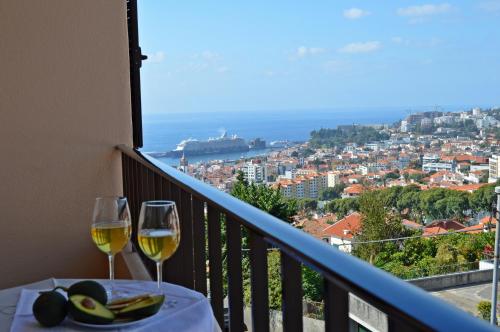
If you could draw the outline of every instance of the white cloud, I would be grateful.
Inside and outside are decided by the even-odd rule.
[[[412,6],[404,8],[399,8],[396,13],[401,16],[416,17],[428,16],[442,14],[450,12],[454,8],[450,4],[446,3],[440,4],[428,4]]]
[[[217,68],[216,67],[216,71],[219,73],[225,73],[229,71],[229,67],[225,66],[221,66]]]
[[[485,1],[480,3],[479,6],[482,9],[488,12],[495,13],[496,13],[500,12],[500,0],[494,0],[490,1]]]
[[[222,74],[230,71],[230,68],[224,63],[223,58],[220,54],[213,51],[208,50],[204,50],[204,51],[190,55],[190,61],[180,70],[188,72],[209,72]]]
[[[343,15],[345,18],[350,19],[358,19],[371,14],[369,11],[367,11],[357,8],[349,8],[351,9],[344,10]]]
[[[165,53],[162,51],[158,51],[150,54],[148,54],[148,58],[146,64],[147,62],[152,63],[160,63],[164,61],[165,57]]]
[[[295,53],[295,56],[299,58],[303,58],[307,56],[312,56],[323,53],[325,50],[325,49],[317,47],[311,47],[301,46],[299,47],[298,47]]]
[[[404,43],[406,41],[401,37],[393,37],[392,36],[391,41],[395,43],[400,44]]]
[[[328,61],[323,64],[324,69],[328,72],[337,73],[345,71],[349,69],[350,65],[349,63],[341,60],[333,59]]]
[[[339,49],[339,52],[344,53],[367,53],[376,51],[380,49],[382,45],[379,41],[370,41],[368,42],[364,42],[350,43]]]
[[[391,38],[391,41],[395,44],[414,47],[423,48],[430,48],[438,46],[443,43],[442,42],[440,38],[434,37],[428,39],[422,40],[414,40],[406,39],[402,37],[398,36],[396,36]]]
[[[202,52],[201,55],[202,58],[207,60],[211,60],[219,58],[219,55],[217,53],[207,50],[206,50]]]
[[[413,44],[411,40],[398,36],[396,36],[391,38],[391,41],[395,44],[406,46],[409,46]]]
[[[220,59],[221,55],[213,51],[207,50],[205,50],[199,53],[196,53],[191,56],[192,59],[202,60],[213,61]]]

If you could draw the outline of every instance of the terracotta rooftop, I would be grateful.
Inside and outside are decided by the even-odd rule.
[[[366,189],[360,184],[354,184],[344,189],[344,192],[348,194],[360,194]]]
[[[328,227],[323,230],[323,236],[331,236],[343,239],[352,239],[355,233],[359,231],[361,227],[361,216],[358,212],[354,212],[340,220],[334,224]]]
[[[306,218],[299,221],[298,223],[301,227],[303,231],[319,239],[323,239],[323,229],[327,228],[333,224],[336,220],[336,216],[333,214],[329,214],[317,219],[308,219]]]
[[[460,232],[464,232],[472,234],[481,233],[488,229],[486,228],[489,227],[485,224],[478,224],[472,226],[466,227],[460,230]],[[493,224],[491,226],[491,230],[495,231],[496,226],[497,225]]]
[[[424,227],[424,231],[423,235],[425,236],[427,235],[445,233],[451,230],[460,230],[466,227],[461,223],[457,221],[453,220],[437,220]]]
[[[424,226],[416,222],[410,220],[404,219],[403,218],[402,223],[403,225],[409,228],[414,229],[422,229]]]
[[[447,233],[449,231],[445,229],[440,227],[427,227],[429,228],[424,228],[423,236],[427,236],[431,235]]]
[[[435,173],[430,176],[431,179],[435,179],[443,176],[448,175],[450,176],[454,174],[453,173],[449,171],[445,170],[441,171]]]
[[[481,224],[485,224],[489,222],[490,222],[490,216],[486,216],[482,218],[479,222]],[[495,224],[496,222],[496,218],[492,217],[491,218],[491,223]]]
[[[488,183],[480,183],[478,184],[471,184],[456,186],[450,186],[449,189],[460,191],[467,191],[471,192],[476,190],[487,184]]]

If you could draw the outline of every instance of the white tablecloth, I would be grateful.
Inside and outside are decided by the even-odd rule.
[[[218,332],[220,329],[213,315],[209,302],[202,294],[173,284],[164,283],[164,291],[166,295],[166,302],[174,301],[176,305],[164,305],[158,314],[152,319],[143,324],[120,329],[110,329],[105,331],[172,331],[176,332],[187,331],[199,332],[198,331]],[[48,279],[37,283],[0,291],[0,331],[9,331],[13,332],[24,331],[47,331],[36,322],[32,314],[32,304],[38,295],[38,290],[44,290],[51,289],[56,286],[68,286],[79,280],[57,279]],[[156,283],[147,281],[116,280],[115,288],[126,290],[138,294],[156,291]],[[66,319],[62,324],[49,330],[54,331],[88,331],[85,327],[78,326]]]

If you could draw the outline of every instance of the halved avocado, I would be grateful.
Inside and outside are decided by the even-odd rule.
[[[158,295],[156,296],[152,296],[145,299],[139,302],[130,305],[117,312],[118,317],[129,318],[134,318],[134,319],[146,317],[151,316],[157,313],[160,309],[164,301],[165,297],[164,295]]]
[[[79,294],[88,296],[96,300],[105,306],[108,300],[106,291],[104,287],[99,283],[95,281],[91,280],[85,280],[73,284],[67,289],[68,297]]]
[[[69,313],[74,320],[84,323],[91,324],[108,324],[112,322],[115,318],[115,314],[109,310],[103,305],[99,302],[92,298],[85,295],[77,294],[69,297]]]

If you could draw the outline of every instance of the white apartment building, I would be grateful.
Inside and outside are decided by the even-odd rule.
[[[292,180],[283,178],[277,183],[283,195],[288,198],[318,198],[320,191],[328,187],[328,175],[325,173],[316,174],[301,176],[296,178]]]
[[[489,183],[493,183],[497,181],[498,180],[500,176],[499,172],[500,168],[500,155],[492,155],[489,159],[489,177],[488,181]]]
[[[331,171],[330,170],[327,174],[327,187],[333,187],[338,184],[340,183],[340,181],[339,174],[335,172]]]
[[[252,162],[249,162],[244,165],[241,169],[244,175],[245,180],[250,183],[258,182],[262,182],[264,179],[264,169],[261,164],[257,164]]]
[[[369,173],[373,173],[378,172],[389,169],[388,165],[384,164],[376,163],[366,163],[368,164],[359,166],[359,171],[360,171],[362,175],[366,175]]]
[[[435,163],[439,162],[440,159],[439,155],[433,154],[427,154],[423,156],[422,161],[423,164],[430,163]]]
[[[431,163],[427,163],[423,164],[422,169],[425,172],[429,172],[433,171],[437,172],[442,171],[446,171],[455,172],[456,164],[457,163],[451,162],[453,163],[438,162],[435,162]]]
[[[404,120],[402,121],[401,122],[400,131],[404,133],[408,132],[409,130],[409,125],[408,121]]]

